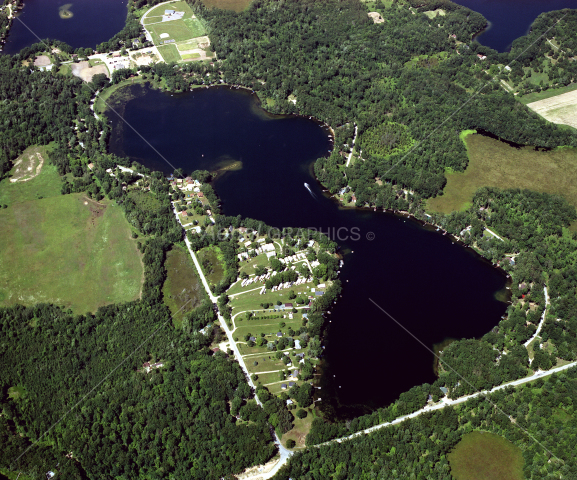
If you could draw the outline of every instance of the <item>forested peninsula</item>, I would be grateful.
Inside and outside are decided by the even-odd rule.
[[[427,210],[426,200],[442,194],[448,171],[464,171],[469,161],[460,133],[464,130],[484,130],[510,142],[547,149],[577,147],[575,131],[549,123],[531,111],[500,84],[503,79],[521,86],[525,67],[534,67],[549,50],[537,40],[546,32],[562,44],[567,58],[555,64],[555,84],[569,85],[576,81],[574,32],[577,24],[576,10],[541,14],[529,35],[514,42],[511,52],[499,53],[470,40],[487,22],[481,15],[445,0],[376,1],[375,8],[385,21],[376,24],[359,0],[256,0],[242,13],[207,8],[198,0],[186,0],[206,23],[217,61],[151,65],[114,71],[110,83],[99,75],[88,85],[77,78],[22,65],[47,46],[39,43],[14,56],[0,56],[0,120],[3,126],[0,156],[0,175],[7,181],[15,161],[28,146],[53,144],[49,160],[62,178],[61,195],[85,194],[87,198],[119,205],[140,240],[144,277],[140,300],[104,306],[86,315],[53,304],[19,305],[0,308],[0,386],[2,451],[0,466],[8,476],[22,470],[26,478],[44,478],[49,469],[66,478],[233,478],[246,468],[275,458],[270,423],[282,433],[292,419],[284,397],[271,398],[261,390],[264,408],[259,407],[239,365],[229,355],[212,348],[221,337],[212,303],[205,297],[176,329],[163,295],[166,253],[185,238],[171,210],[168,179],[107,152],[110,129],[105,119],[96,118],[89,107],[95,91],[109,88],[137,75],[173,92],[222,83],[241,85],[256,91],[269,112],[311,115],[331,125],[336,135],[333,153],[314,162],[315,175],[330,193],[350,195],[352,206],[404,211],[444,229],[505,270],[511,277],[512,303],[500,324],[482,338],[456,341],[444,350],[438,378],[433,385],[417,385],[393,404],[347,422],[335,422],[330,411],[319,411],[306,440],[308,448],[295,454],[274,478],[454,478],[447,457],[464,435],[473,431],[493,432],[506,438],[522,451],[524,478],[576,478],[577,459],[571,446],[577,437],[577,384],[575,368],[547,378],[492,394],[490,403],[480,398],[423,415],[347,442],[317,445],[405,415],[446,397],[456,398],[577,360],[577,237],[572,226],[577,219],[576,207],[562,196],[517,189],[481,188],[466,210],[444,215]],[[99,49],[114,49],[141,33],[135,12],[160,1],[130,0],[126,29]],[[131,166],[147,177],[147,195],[154,197],[154,210],[130,198],[123,187],[138,182],[138,174],[108,175],[118,165]],[[259,228],[259,221],[221,216],[214,211],[218,228]],[[165,367],[143,374],[141,365],[161,359]],[[234,259],[237,239],[231,236],[222,246]],[[311,322],[309,334],[322,335],[323,319]],[[354,143],[360,148],[352,163],[347,162]],[[423,13],[442,8],[446,15],[431,17]]]

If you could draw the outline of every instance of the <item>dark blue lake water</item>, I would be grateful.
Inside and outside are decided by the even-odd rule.
[[[66,0],[26,0],[24,6],[13,23],[2,53],[17,54],[21,49],[47,38],[63,41],[75,48],[86,47],[94,48],[98,44],[108,40],[121,30],[124,26],[127,14],[127,0],[74,0],[70,2]],[[61,18],[66,15],[62,11],[71,12],[70,18]]]
[[[174,96],[132,85],[136,97],[128,102],[123,110],[125,119],[173,164],[187,172],[200,168],[213,169],[224,160],[242,160],[242,170],[227,172],[215,182],[216,191],[222,199],[225,214],[256,218],[276,227],[314,227],[327,233],[342,245],[345,263],[341,277],[344,287],[342,298],[332,311],[326,340],[325,373],[321,398],[342,406],[345,413],[360,412],[364,406],[375,407],[388,404],[412,386],[434,381],[433,355],[375,307],[370,298],[377,302],[429,347],[447,338],[480,337],[495,326],[507,307],[494,296],[505,287],[505,278],[496,269],[469,250],[411,220],[385,213],[341,208],[325,195],[310,172],[314,159],[326,154],[330,144],[326,130],[313,121],[295,116],[273,118],[257,108],[252,94],[223,87],[199,90]],[[149,167],[171,173],[172,169],[130,128],[123,125],[114,114],[108,114],[115,126],[110,150],[119,155],[127,155]],[[310,184],[314,197],[303,185]]]
[[[541,13],[566,8],[577,8],[577,0],[453,0],[458,4],[465,6],[482,14],[490,22],[490,26],[482,33],[476,37],[477,41],[500,52],[504,52],[508,50],[515,39],[528,33],[531,25]]]

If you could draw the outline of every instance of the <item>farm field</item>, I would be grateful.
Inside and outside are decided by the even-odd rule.
[[[535,92],[522,96],[516,96],[517,100],[521,101],[522,103],[527,104],[546,99],[562,94],[570,92],[577,90],[577,84],[571,84],[567,86],[559,88],[551,88],[544,91],[539,92]]]
[[[173,316],[175,326],[180,326],[183,317],[201,303],[204,293],[196,272],[194,265],[189,253],[183,248],[176,245],[167,254],[165,264],[167,272],[167,277],[163,287],[164,302],[169,308]]]
[[[0,205],[10,205],[36,199],[52,197],[60,195],[62,182],[55,166],[48,164],[48,152],[51,146],[35,146],[33,147],[28,147],[15,162],[16,166],[12,170],[8,176],[0,182]]]
[[[457,480],[520,480],[524,479],[523,470],[524,459],[521,450],[504,438],[494,434],[476,431],[465,435],[448,456],[451,469],[451,475]]]
[[[131,230],[120,207],[107,202],[99,204],[80,193],[18,203],[0,211],[0,259],[0,304],[5,306],[17,303],[29,305],[45,302],[51,302],[71,309],[76,313],[94,312],[102,305],[139,299],[143,277],[143,267],[136,243],[130,236]]]
[[[549,121],[554,123],[568,125],[577,129],[577,89],[569,92],[527,104],[528,107]]]
[[[550,151],[537,151],[532,147],[515,148],[499,140],[477,134],[469,134],[465,139],[469,157],[469,164],[465,172],[446,172],[447,182],[442,196],[428,200],[427,205],[430,210],[445,213],[467,209],[476,190],[484,186],[503,188],[518,188],[562,195],[573,205],[577,206],[577,148],[561,148]]]

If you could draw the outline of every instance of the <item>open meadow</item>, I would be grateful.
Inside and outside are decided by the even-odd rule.
[[[99,306],[133,300],[139,298],[143,277],[141,257],[121,208],[110,203],[97,203],[81,193],[16,203],[0,211],[0,306],[17,304],[32,305],[43,302],[50,302],[72,309],[76,313],[94,312]]]
[[[457,480],[520,480],[524,479],[523,470],[524,459],[521,450],[504,438],[494,434],[486,432],[475,431],[465,435],[448,456],[451,469],[451,475]]]
[[[527,104],[528,107],[549,121],[558,124],[562,124],[577,128],[577,90],[573,90],[559,95]]]
[[[0,205],[10,205],[36,199],[59,196],[61,191],[62,182],[55,166],[48,164],[48,152],[51,146],[34,146],[28,148],[16,159],[15,164],[9,175],[0,182]]]
[[[195,308],[201,303],[204,293],[195,269],[194,264],[187,250],[177,245],[175,245],[167,254],[165,263],[165,267],[167,271],[167,277],[163,287],[163,295],[164,301],[171,311],[175,325],[179,326],[184,316]]]
[[[516,148],[499,140],[478,134],[471,134],[464,138],[469,156],[469,164],[465,172],[446,172],[447,182],[442,196],[428,200],[427,205],[430,210],[445,213],[467,209],[476,190],[485,186],[505,189],[510,188],[530,189],[535,191],[562,195],[573,205],[577,206],[577,148],[560,148],[548,151],[538,151],[533,147]]]
[[[248,7],[252,0],[202,0],[206,7],[211,8],[217,8],[225,10],[231,10],[236,12],[240,12]]]

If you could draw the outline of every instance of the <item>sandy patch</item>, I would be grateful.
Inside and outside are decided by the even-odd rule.
[[[88,61],[80,61],[82,62],[68,64],[71,66],[72,74],[80,78],[86,82],[90,82],[94,75],[103,73],[109,78],[110,78],[107,67],[103,64],[92,67],[91,68]]]
[[[576,91],[569,92],[546,99],[530,103],[527,106],[540,115],[551,122],[559,124],[565,124],[577,128],[577,89]]]
[[[144,55],[137,57],[135,56],[131,57],[134,62],[138,65],[148,65],[154,61],[153,57],[150,55]]]
[[[375,23],[383,23],[384,21],[384,20],[381,15],[377,12],[372,12],[368,13],[368,15],[373,21]]]
[[[41,171],[44,161],[43,157],[38,153],[26,155],[29,158],[22,158],[18,159],[14,166],[16,167],[13,175],[10,179],[10,183],[22,182],[30,180],[36,177]]]
[[[35,58],[34,63],[35,66],[46,66],[51,64],[52,63],[49,57],[45,55],[42,55]]]

